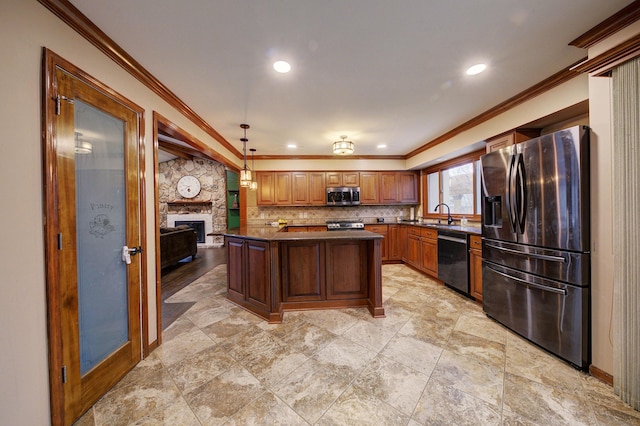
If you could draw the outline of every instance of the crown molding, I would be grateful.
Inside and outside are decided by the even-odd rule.
[[[636,0],[615,14],[611,16],[585,33],[568,44],[580,48],[588,48],[602,41],[615,33],[628,26],[640,19],[640,0]]]
[[[40,3],[74,30],[152,91],[177,110],[218,142],[238,158],[243,159],[242,154],[209,124],[130,55],[67,0],[38,0]]]

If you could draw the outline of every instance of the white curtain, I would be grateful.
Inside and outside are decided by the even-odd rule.
[[[614,215],[614,254],[615,262],[614,287],[614,392],[636,410],[640,409],[640,231],[640,58],[636,58],[613,69],[613,93],[614,149],[613,154],[614,176],[614,204],[612,208]]]

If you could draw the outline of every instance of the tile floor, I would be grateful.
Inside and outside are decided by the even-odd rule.
[[[198,302],[164,332],[164,344],[146,358],[76,423],[80,425],[405,425],[617,425],[640,424],[640,414],[619,401],[608,386],[554,358],[487,318],[476,304],[403,265],[383,265],[383,291],[387,318],[374,320],[365,308],[286,313],[282,325],[270,325],[225,300],[226,266],[222,264],[171,297],[171,302]]]

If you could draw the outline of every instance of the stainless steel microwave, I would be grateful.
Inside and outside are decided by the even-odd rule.
[[[360,187],[327,187],[326,190],[326,205],[331,206],[339,206],[360,205]]]

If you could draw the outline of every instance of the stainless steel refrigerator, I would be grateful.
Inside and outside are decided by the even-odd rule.
[[[481,156],[482,175],[483,307],[486,314],[522,336],[580,368],[587,368],[590,362],[590,242],[589,193],[589,127],[576,126]]]

